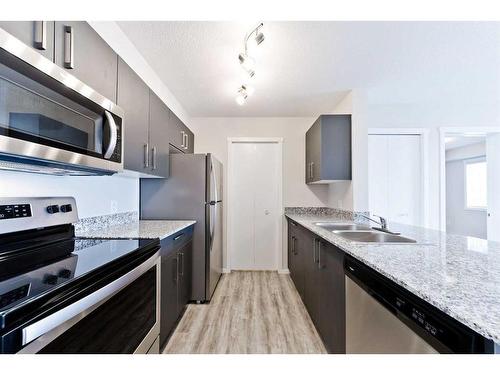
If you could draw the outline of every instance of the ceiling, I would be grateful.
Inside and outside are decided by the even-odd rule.
[[[457,135],[455,136],[447,136],[445,139],[445,150],[449,150],[480,143],[485,143],[486,139],[486,135],[479,136],[467,136]]]
[[[265,41],[256,49],[257,72],[253,83],[255,92],[243,107],[235,104],[236,91],[246,78],[236,58],[243,47],[243,37],[258,23],[248,22],[162,22],[130,21],[117,22],[119,26],[190,115],[194,117],[269,116],[313,116],[331,111],[350,89],[383,88],[396,95],[400,94],[407,100],[419,100],[423,92],[434,100],[445,95],[468,95],[472,98],[482,95],[498,95],[500,91],[500,23],[448,22],[264,22]]]

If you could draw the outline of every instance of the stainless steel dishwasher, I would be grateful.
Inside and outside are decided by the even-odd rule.
[[[433,306],[412,294],[372,269],[351,257],[346,255],[345,264],[346,320],[346,353],[372,354],[463,353],[495,353],[495,344]]]

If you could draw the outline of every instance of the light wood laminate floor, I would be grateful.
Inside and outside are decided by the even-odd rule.
[[[189,305],[166,347],[164,352],[169,354],[214,353],[327,353],[305,308],[289,276],[267,271],[247,271],[245,272],[233,272],[222,276],[211,303],[202,305]]]

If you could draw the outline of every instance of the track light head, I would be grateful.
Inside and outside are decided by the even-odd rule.
[[[255,41],[257,45],[260,45],[265,39],[265,37],[263,33],[259,31],[258,31],[255,37]]]
[[[240,105],[241,105],[245,104],[246,98],[247,100],[248,94],[246,88],[243,84],[238,90],[238,91],[237,95],[235,99],[237,104]]]

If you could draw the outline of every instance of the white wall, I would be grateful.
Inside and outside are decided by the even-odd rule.
[[[123,177],[118,175],[110,176],[96,176],[86,177],[41,175],[19,172],[0,171],[0,197],[32,197],[55,196],[73,196],[76,200],[80,218],[104,215],[118,212],[139,211],[139,182],[137,178]]]
[[[486,141],[476,143],[460,147],[453,148],[446,151],[445,155],[445,159],[447,162],[455,160],[462,160],[470,158],[478,157],[486,155]]]
[[[355,196],[354,201],[356,209],[362,210],[364,206],[362,195],[364,190],[368,191],[367,166],[367,148],[364,144],[368,128],[429,128],[429,144],[428,159],[429,181],[429,227],[439,229],[440,194],[439,189],[440,184],[439,131],[439,127],[500,127],[500,93],[485,92],[481,95],[470,96],[465,86],[451,95],[447,95],[435,88],[428,91],[421,90],[413,92],[407,87],[380,87],[376,89],[353,90],[353,113],[356,129],[359,135],[359,147],[353,147],[356,175],[353,175]],[[356,200],[356,190],[359,194]]]
[[[224,200],[227,202],[227,137],[283,137],[283,206],[324,206],[328,204],[329,194],[328,185],[305,185],[305,133],[315,120],[314,116],[309,118],[192,118],[193,129],[196,133],[195,148],[196,153],[211,153],[224,164]],[[227,257],[227,232],[224,236],[224,262]],[[224,228],[227,228],[227,203],[224,208]],[[284,249],[287,241],[283,241]],[[223,268],[227,268],[226,263]]]
[[[487,239],[487,213],[483,210],[471,210],[465,208],[465,169],[464,160],[472,158],[481,157],[486,155],[486,142],[480,142],[473,144],[454,148],[446,151],[446,231],[450,233],[471,236]]]
[[[465,198],[464,177],[465,169],[463,160],[446,161],[446,231],[450,233],[487,239],[487,215],[485,210],[471,210],[465,208]]]
[[[350,210],[354,209],[354,204],[353,187],[356,185],[355,180],[357,177],[357,166],[353,157],[352,164],[352,181],[344,181],[331,183],[327,186],[328,192],[328,200],[326,205],[330,207]],[[352,114],[352,144],[353,150],[352,155],[355,156],[354,148],[359,147],[356,125],[356,119],[353,110],[352,94],[350,91],[335,107],[331,112],[331,114]]]

